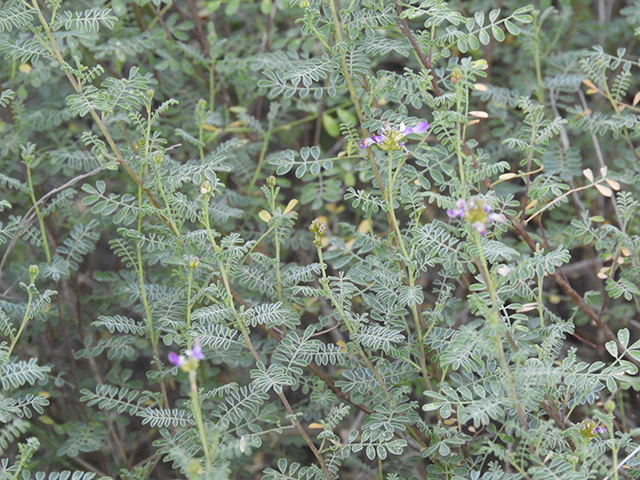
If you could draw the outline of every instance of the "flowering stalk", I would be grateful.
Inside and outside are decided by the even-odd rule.
[[[405,259],[405,263],[410,288],[415,288],[415,270],[411,262],[411,258],[405,246],[393,205],[394,184],[402,164],[398,165],[395,174],[392,174],[392,149],[388,154],[388,172],[389,182],[386,194],[387,208],[393,229],[396,236],[397,243]],[[429,376],[426,364],[426,354],[420,316],[416,302],[411,302],[411,308],[418,345],[420,353],[420,371],[427,389],[430,389],[430,385]],[[429,127],[427,122],[422,122],[413,129],[406,129],[401,123],[401,130],[405,133],[409,130],[413,133],[421,133]],[[405,150],[404,143],[400,146]],[[363,143],[367,140],[366,138]],[[409,330],[408,324],[407,329]]]
[[[222,260],[219,255],[222,250],[215,240],[210,224],[208,209],[208,204],[210,196],[210,189],[207,193],[203,188],[201,192],[204,198],[203,221],[214,250],[218,258],[220,273],[227,295],[225,302],[228,307],[232,310],[236,325],[242,334],[246,346],[254,358],[256,362],[263,362],[256,350],[250,338],[244,319],[237,310],[234,302],[227,270]],[[279,392],[277,395],[288,413],[295,428],[305,441],[316,458],[326,476],[327,480],[331,480],[332,476],[326,464],[322,455],[301,425],[287,399],[283,392]]]
[[[212,458],[203,421],[201,407],[199,401],[196,374],[200,360],[204,360],[204,355],[201,349],[200,342],[196,339],[193,349],[186,350],[185,355],[179,355],[172,351],[168,356],[169,361],[175,366],[180,368],[189,374],[191,407],[198,429],[205,459],[205,465],[208,472],[212,462]]]
[[[475,228],[473,235],[479,254],[479,260],[481,272],[490,296],[491,306],[489,320],[492,331],[491,338],[496,348],[500,362],[508,382],[510,390],[510,394],[515,403],[516,410],[519,418],[525,430],[529,430],[528,423],[516,391],[515,383],[507,362],[502,341],[499,335],[500,318],[499,309],[499,305],[494,284],[492,278],[486,259],[482,250],[481,240],[479,231]]]
[[[405,246],[393,205],[394,184],[402,166],[402,161],[393,173],[393,152],[403,150],[409,158],[410,152],[406,147],[403,138],[408,135],[425,133],[429,126],[428,122],[420,122],[414,127],[408,127],[403,123],[396,127],[390,126],[386,123],[381,127],[379,134],[362,140],[360,148],[363,149],[375,145],[388,153],[388,183],[386,191],[380,188],[387,205],[387,213],[390,225],[396,237],[396,241],[405,259],[410,288],[415,288],[415,271],[411,263],[410,256]],[[430,386],[429,377],[426,365],[426,356],[418,307],[414,301],[411,307],[420,353],[420,369],[427,388]]]

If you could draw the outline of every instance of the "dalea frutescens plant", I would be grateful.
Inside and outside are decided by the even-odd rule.
[[[516,1],[284,0],[148,0],[96,2],[65,0],[5,0],[0,8],[0,460],[0,479],[263,479],[604,480],[639,478],[640,250],[640,110],[638,46],[640,3],[629,1],[542,1],[527,7]]]

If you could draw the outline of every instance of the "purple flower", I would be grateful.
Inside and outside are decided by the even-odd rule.
[[[606,434],[607,432],[607,430],[605,426],[601,424],[593,429],[592,432],[595,434]]]
[[[381,128],[379,134],[362,140],[360,148],[363,149],[371,146],[375,144],[385,151],[392,151],[403,150],[408,154],[410,153],[404,145],[404,142],[400,141],[407,135],[424,133],[428,129],[429,125],[427,122],[420,122],[414,128],[407,127],[402,122],[397,128],[391,127],[386,123]]]
[[[590,419],[584,419],[578,426],[578,432],[581,436],[587,440],[591,440],[599,434],[606,434],[607,430],[603,424],[598,425],[596,422]]]
[[[178,354],[174,352],[170,352],[168,356],[169,361],[170,361],[174,366],[181,367],[185,365],[187,361],[186,357],[182,355],[178,355]]]
[[[197,360],[202,360],[205,358],[202,352],[202,351],[199,340],[197,338],[192,349],[193,350],[188,350],[184,353],[188,356]]]
[[[170,352],[168,356],[169,361],[175,366],[180,368],[185,371],[197,370],[198,365],[198,361],[205,358],[201,348],[199,339],[195,339],[193,348],[185,351],[185,355],[180,355],[174,352]]]
[[[491,208],[487,202],[481,198],[474,198],[469,200],[459,199],[456,203],[455,209],[447,209],[447,215],[451,218],[465,218],[480,235],[486,235],[486,225],[493,222],[504,223],[506,220],[505,216],[501,214],[491,213]]]
[[[463,199],[459,199],[456,204],[456,209],[447,209],[447,215],[451,218],[457,218],[455,217],[463,218],[468,208],[468,203]]]

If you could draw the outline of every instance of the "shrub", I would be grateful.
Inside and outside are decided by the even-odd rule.
[[[311,0],[284,2],[120,0],[89,6],[74,0],[7,0],[0,10],[1,199],[0,324],[4,339],[0,345],[0,478],[89,480],[95,477],[220,479],[261,477],[268,480],[349,478],[475,480],[636,478],[640,476],[637,417],[640,224],[637,219],[640,142],[638,60],[628,52],[640,33],[640,5],[636,1],[615,12],[604,2],[546,2],[524,7],[510,0],[497,9],[480,0],[453,5],[440,0],[418,2]]]

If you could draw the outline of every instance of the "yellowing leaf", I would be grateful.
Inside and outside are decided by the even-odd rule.
[[[591,182],[595,181],[594,180],[593,171],[592,173],[591,169],[588,168],[582,171],[583,175]]]
[[[608,168],[609,167],[605,166],[601,168],[600,171],[602,177],[606,177],[608,172]]]
[[[488,87],[485,84],[477,83],[473,85],[473,86],[476,91],[480,91],[484,92],[488,91]]]
[[[632,103],[633,106],[636,106],[639,102],[640,104],[640,92],[637,92],[634,96]]]
[[[596,184],[595,186],[598,191],[604,196],[607,197],[611,197],[612,195],[612,190],[600,184]]]
[[[514,173],[506,173],[499,176],[500,181],[501,180],[507,180],[518,176]]]
[[[28,74],[31,72],[32,68],[29,64],[25,63],[22,63],[18,68],[21,73]]]
[[[475,119],[468,122],[468,126],[474,125],[479,123],[480,121],[479,119]]]
[[[314,422],[310,424],[309,424],[308,428],[311,429],[319,429],[321,430],[325,428],[319,423],[315,422]]]
[[[367,219],[366,219],[361,222],[360,223],[357,228],[357,231],[361,233],[369,233],[371,230],[371,220]]]
[[[589,88],[586,92],[586,94],[590,95],[598,93],[600,91],[597,89]]]
[[[266,210],[262,210],[258,215],[260,219],[264,221],[266,223],[268,223],[271,218],[271,214],[267,211]]]
[[[617,191],[621,189],[620,185],[617,181],[609,179],[605,179],[606,183],[608,183],[611,188],[615,191]]]
[[[480,59],[472,63],[473,66],[482,70],[484,70],[488,68],[488,64],[486,60],[484,59]]]
[[[585,85],[590,88],[598,90],[596,89],[598,88],[594,85],[592,81],[588,79],[585,79],[581,82]]]
[[[293,210],[298,203],[299,201],[296,199],[292,199],[288,204],[284,211],[284,214],[287,214]]]
[[[344,341],[340,340],[335,343],[340,347],[340,349],[345,352],[346,352],[346,343]]]
[[[39,420],[46,425],[55,425],[55,421],[49,416],[47,415],[43,415],[38,417]]]
[[[533,303],[528,303],[523,305],[522,308],[517,310],[517,313],[523,313],[537,309],[538,307],[536,302],[531,302]]]
[[[561,302],[561,298],[559,295],[555,294],[551,294],[550,296],[549,294],[548,300],[553,304],[558,304]]]
[[[471,111],[470,110],[469,115],[473,116],[477,118],[488,118],[489,116],[487,112],[483,111]]]

